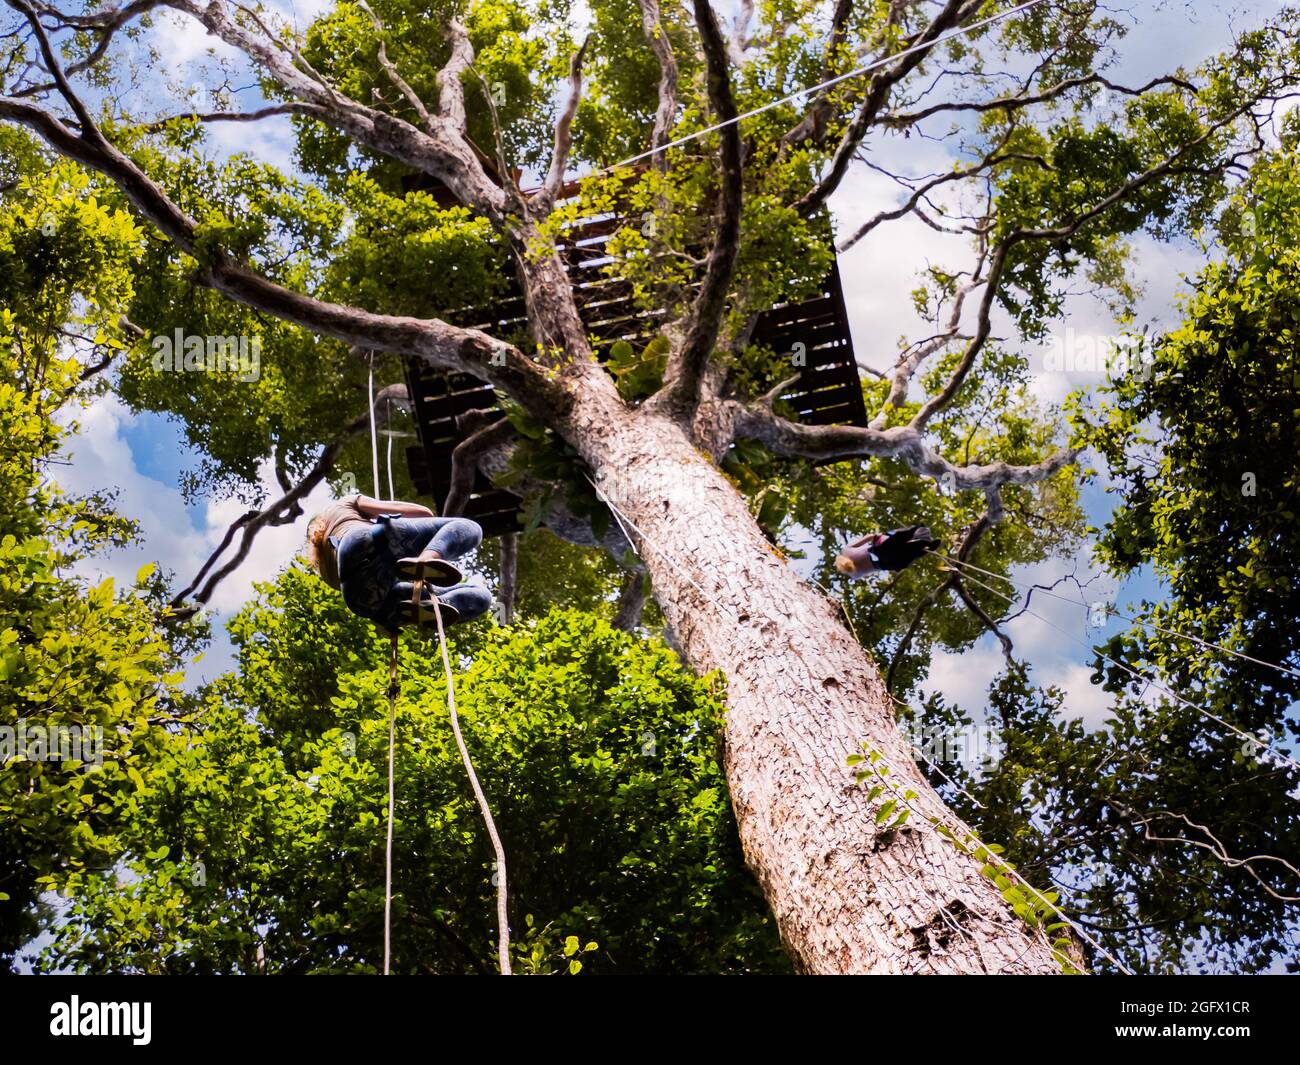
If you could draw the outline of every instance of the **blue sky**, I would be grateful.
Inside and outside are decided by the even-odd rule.
[[[81,415],[81,433],[68,444],[72,464],[62,469],[60,480],[74,492],[116,486],[122,511],[140,520],[145,542],[103,560],[96,569],[127,581],[145,561],[157,561],[175,572],[181,586],[189,580],[245,504],[217,497],[186,506],[177,488],[182,472],[196,462],[172,423],[155,415],[133,415],[109,396]],[[929,262],[966,263],[965,245],[911,220],[888,225],[844,256],[841,265],[856,350],[862,363],[879,367],[891,360],[899,336],[917,334],[909,296],[918,272]],[[1216,4],[1139,3],[1145,20],[1121,46],[1122,59],[1113,76],[1136,83],[1181,64],[1192,65],[1231,42],[1232,10]],[[1066,712],[1094,725],[1103,720],[1107,698],[1089,683],[1085,649],[1028,615],[1008,626],[1020,655],[1032,662],[1040,682],[1059,684],[1067,693]],[[300,550],[306,523],[264,531],[243,567],[217,591],[216,641],[190,680],[209,678],[231,665],[230,647],[220,623],[250,597],[254,581],[269,579]],[[170,100],[204,84],[228,51],[206,52],[214,43],[192,20],[162,14],[150,34],[163,59],[166,76],[150,80],[152,94],[167,112],[184,109]],[[1136,244],[1137,272],[1145,287],[1139,319],[1158,325],[1176,320],[1175,297],[1184,275],[1196,270],[1201,260],[1196,250],[1141,240]],[[1002,665],[997,643],[989,636],[964,654],[936,654],[929,684],[973,710],[982,706],[985,686]],[[211,150],[220,154],[239,150],[288,168],[291,158],[287,123],[275,120],[253,126],[218,124],[212,128]],[[857,164],[831,205],[843,227],[899,201],[899,188],[868,168]],[[894,170],[918,173],[950,168],[952,161],[938,141],[891,138],[871,146],[880,161]],[[1096,300],[1074,299],[1060,328],[1085,336],[1116,333],[1108,311]],[[1033,391],[1050,403],[1089,379],[1087,375],[1041,372],[1034,377]],[[1072,570],[1087,574],[1090,559],[1057,559],[1015,574],[1017,580],[1048,582]],[[1046,599],[1035,607],[1057,624],[1085,637],[1082,609]],[[1120,589],[1102,580],[1095,585],[1098,595],[1117,590],[1121,601],[1157,592],[1150,579],[1138,579]],[[1098,487],[1085,494],[1089,519],[1103,525],[1110,505]],[[1278,6],[1270,0],[1235,16],[1238,24],[1253,22]],[[308,515],[328,497],[321,487],[307,500]],[[256,89],[240,95],[245,108],[259,103]],[[308,18],[315,7],[298,3],[297,18]],[[357,470],[362,489],[368,489],[369,473]],[[253,79],[245,75],[232,83],[247,86]]]

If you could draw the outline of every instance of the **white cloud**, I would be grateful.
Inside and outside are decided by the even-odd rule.
[[[192,578],[219,543],[230,523],[248,508],[238,499],[216,499],[199,508],[188,508],[177,488],[141,473],[125,434],[138,420],[115,396],[106,396],[76,415],[80,430],[66,441],[65,452],[70,464],[58,467],[57,480],[65,490],[77,494],[113,489],[117,492],[116,510],[139,523],[140,541],[86,561],[80,567],[83,574],[96,580],[112,576],[121,588],[130,585],[140,567],[150,561],[174,572],[178,589]],[[263,529],[243,563],[218,586],[209,605],[214,615],[214,645],[190,680],[208,679],[231,665],[232,657],[223,622],[253,596],[253,584],[273,579],[302,550],[308,518],[329,499],[328,486],[319,486],[304,500],[304,515],[291,525]],[[268,497],[280,494],[269,462],[259,472]],[[233,546],[222,558],[232,558]]]

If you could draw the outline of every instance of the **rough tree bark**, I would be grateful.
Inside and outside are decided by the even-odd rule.
[[[868,742],[919,797],[917,807],[940,810],[942,802],[916,768],[874,660],[846,629],[837,608],[772,551],[742,497],[677,422],[648,412],[626,410],[600,370],[581,389],[565,433],[588,461],[602,490],[624,515],[651,576],[654,594],[690,665],[701,673],[720,669],[727,678],[725,729],[726,772],[745,854],[773,909],[784,942],[799,970],[817,973],[1044,973],[1060,971],[1049,945],[1022,924],[974,861],[923,822],[889,833],[874,823],[882,798],[871,804],[845,759]]]
[[[48,79],[0,92],[0,118],[31,128],[52,149],[111,179],[143,218],[181,251],[196,251],[199,225],[101,131],[67,77],[102,56],[114,34],[139,13],[161,5],[189,15],[275,81],[294,101],[241,119],[289,111],[342,132],[356,144],[442,181],[467,206],[491,220],[514,253],[538,350],[528,353],[480,331],[333,304],[287,289],[220,248],[206,256],[193,281],[258,310],[359,349],[391,351],[490,381],[577,449],[641,555],[674,640],[692,668],[727,676],[726,770],[745,854],[767,896],[785,944],[798,967],[806,972],[1021,973],[1059,971],[1050,942],[1022,922],[974,858],[935,830],[927,815],[964,831],[917,770],[873,658],[847,631],[835,606],[799,578],[764,538],[741,495],[715,465],[735,437],[752,437],[778,453],[824,460],[861,456],[892,456],[922,476],[950,478],[954,489],[985,492],[996,521],[999,485],[1040,481],[1076,457],[1070,449],[1028,465],[959,466],[927,444],[927,423],[961,388],[989,336],[989,314],[1010,247],[1029,240],[1057,244],[1144,187],[1171,175],[1206,172],[1189,154],[1247,114],[1247,107],[1205,121],[1203,132],[1058,225],[1010,231],[982,248],[942,340],[966,343],[947,385],[906,424],[891,424],[883,409],[869,427],[802,426],[771,411],[779,388],[757,402],[739,402],[712,365],[735,271],[744,160],[736,123],[721,130],[714,242],[692,313],[676,323],[664,389],[637,409],[622,402],[611,379],[595,362],[564,266],[543,226],[563,177],[580,82],[581,50],[571,66],[571,97],[556,128],[554,155],[544,188],[530,197],[488,175],[466,133],[461,76],[473,58],[465,28],[449,23],[450,58],[439,77],[436,108],[417,103],[418,126],[337,92],[291,48],[222,0],[147,0],[92,15],[61,14],[54,5],[5,0],[25,25]],[[867,131],[878,120],[905,129],[929,112],[884,114],[893,86],[921,63],[923,52],[911,51],[871,74],[826,171],[796,206],[816,211],[834,191]],[[876,826],[880,806],[845,761],[866,746],[881,755],[898,787],[914,791],[917,817],[897,830]],[[734,116],[726,44],[706,0],[692,0],[714,116]],[[1128,90],[1093,74],[1039,91],[950,106],[1013,112],[1089,84],[1136,96],[1157,84],[1194,94],[1196,87],[1175,78]],[[652,3],[642,3],[643,22],[661,71],[661,102],[654,137],[660,143],[677,102],[676,63]],[[978,15],[983,0],[946,0],[900,41],[884,44],[883,63],[900,44],[925,44]],[[471,461],[490,473],[508,432],[488,429],[461,446],[460,495],[472,480]],[[96,35],[93,58],[63,70],[47,27]],[[889,372],[888,408],[899,408],[932,344],[903,355]],[[823,137],[825,103],[820,96],[786,143]],[[982,288],[975,330],[960,330],[960,300]],[[833,36],[842,35],[853,4],[836,3]],[[414,94],[389,63],[385,70],[409,102]],[[605,544],[620,555],[627,541],[612,529]],[[590,526],[574,524],[573,539],[591,541]],[[903,20],[909,5],[894,4],[889,26]],[[36,101],[62,99],[62,115]],[[994,152],[971,175],[996,164]]]

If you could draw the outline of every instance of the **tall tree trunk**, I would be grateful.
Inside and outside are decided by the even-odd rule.
[[[915,790],[928,810],[942,810],[942,802],[917,770],[874,662],[846,629],[835,607],[771,550],[740,495],[675,421],[622,407],[604,371],[595,368],[578,387],[566,434],[593,469],[603,491],[645,536],[633,532],[651,575],[654,593],[689,663],[700,672],[722,669],[728,680],[725,732],[726,771],[745,854],[769,901],[786,946],[800,971],[819,973],[1032,973],[1060,971],[1049,945],[1026,927],[980,870],[980,864],[919,819],[892,833],[875,824],[882,797],[871,803],[845,759],[868,743],[882,754],[901,786]]]

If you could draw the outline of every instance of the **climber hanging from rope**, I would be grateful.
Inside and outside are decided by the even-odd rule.
[[[434,622],[433,584],[445,623],[465,622],[481,616],[492,606],[492,596],[485,588],[464,583],[462,572],[452,561],[475,549],[483,538],[480,525],[462,517],[435,517],[428,508],[408,502],[377,500],[356,493],[332,504],[310,519],[307,536],[310,559],[324,581],[342,592],[346,605],[357,614],[374,622],[390,636],[402,625]],[[422,597],[415,599],[415,582],[424,581]]]
[[[925,554],[938,548],[941,542],[933,538],[927,526],[913,525],[885,533],[869,534],[845,546],[835,560],[835,567],[840,573],[853,578],[860,578],[877,571],[897,571],[905,568]]]

